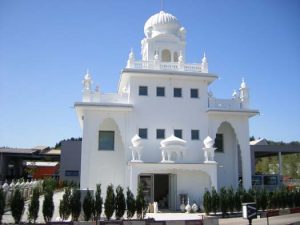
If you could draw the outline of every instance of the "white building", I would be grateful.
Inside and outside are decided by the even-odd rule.
[[[130,52],[126,67],[122,70],[117,93],[111,94],[101,93],[99,89],[92,90],[92,80],[89,72],[85,76],[83,82],[83,101],[75,103],[75,108],[83,133],[81,164],[81,189],[95,189],[96,183],[101,183],[104,189],[109,184],[127,186],[136,194],[139,181],[144,184],[144,192],[149,201],[158,201],[161,207],[167,207],[171,209],[178,209],[180,202],[179,196],[186,193],[191,201],[201,202],[204,191],[214,186],[218,189],[223,186],[230,186],[237,187],[241,176],[245,188],[251,188],[251,168],[249,138],[249,118],[256,115],[259,111],[249,109],[249,92],[244,80],[238,92],[234,92],[232,99],[218,99],[208,92],[208,86],[219,77],[215,74],[209,73],[207,59],[204,54],[201,64],[186,64],[185,59],[186,31],[175,16],[161,11],[148,19],[144,27],[145,38],[141,42],[142,61],[136,60],[133,51]],[[216,137],[216,150],[213,146]]]

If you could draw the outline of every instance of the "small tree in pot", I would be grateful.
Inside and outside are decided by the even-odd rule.
[[[212,212],[214,212],[215,215],[217,211],[218,211],[219,207],[219,196],[215,188],[213,186],[211,196],[211,206]]]
[[[211,211],[211,195],[209,191],[207,190],[206,190],[203,197],[203,202],[204,210],[206,215],[210,215],[209,214]]]
[[[126,205],[125,201],[125,197],[123,192],[123,188],[119,185],[116,189],[116,194],[115,209],[116,219],[118,220],[122,218],[125,212]]]
[[[28,212],[29,210],[28,216],[28,220],[31,222],[32,219],[34,224],[36,223],[37,216],[38,218],[39,206],[39,197],[40,193],[39,192],[39,188],[35,187],[33,190],[33,192],[29,205]]]
[[[228,201],[227,192],[225,187],[222,187],[220,191],[219,198],[220,209],[221,209],[223,219],[226,215],[228,210]]]
[[[130,219],[134,216],[136,209],[135,199],[133,194],[127,186],[126,200],[127,212],[127,218]]]
[[[64,192],[63,198],[64,199],[60,200],[59,211],[60,216],[63,220],[67,220],[69,217],[71,213],[71,201],[70,203],[71,197],[71,189],[68,187],[65,188],[65,194]]]
[[[24,211],[24,199],[22,195],[21,194],[20,190],[17,188],[14,193],[12,198],[11,205],[11,209],[12,215],[16,224],[19,224]]]
[[[42,210],[45,222],[50,222],[53,216],[54,210],[53,195],[53,191],[50,189],[49,189],[45,192],[44,197],[43,207]]]
[[[83,207],[84,217],[85,221],[89,221],[94,213],[94,199],[90,191],[88,190],[87,189],[87,193],[84,199],[83,203]]]
[[[81,195],[80,190],[79,190],[76,188],[74,188],[72,192],[72,194],[70,200],[70,204],[72,219],[74,221],[78,221],[79,215],[80,217],[81,207]]]
[[[107,220],[111,220],[110,219],[112,216],[114,212],[115,208],[115,199],[114,188],[112,184],[110,184],[107,188],[106,197],[104,205],[105,210],[104,212],[106,216]]]
[[[0,187],[0,224],[2,224],[2,217],[4,213],[5,207],[5,197],[3,189]]]
[[[96,224],[100,219],[102,211],[102,208],[103,200],[101,196],[101,185],[99,184],[98,183],[96,187],[95,200],[95,210]]]
[[[235,199],[234,192],[232,187],[230,187],[227,191],[228,204],[228,208],[231,213],[233,213],[235,205]]]
[[[138,187],[138,189],[136,199],[136,208],[137,218],[139,219],[143,219],[145,214],[146,204],[144,197],[143,190],[143,186],[140,184]]]

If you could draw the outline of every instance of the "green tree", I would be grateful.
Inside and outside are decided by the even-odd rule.
[[[229,187],[227,191],[228,205],[228,210],[232,213],[233,213],[235,205],[235,200],[234,191],[232,187],[230,187],[230,189]]]
[[[236,211],[239,212],[241,211],[242,206],[241,202],[242,188],[238,188],[236,192],[235,191],[234,199],[234,203]]]
[[[95,202],[95,210],[96,224],[98,220],[100,220],[101,215],[102,211],[103,200],[101,196],[101,185],[99,184],[96,185]]]
[[[28,211],[29,211],[28,218],[29,221],[33,220],[34,224],[36,223],[36,220],[38,216],[39,208],[39,198],[40,194],[39,192],[39,188],[35,187],[33,190],[33,193],[30,200]]]
[[[228,201],[227,192],[225,187],[223,187],[220,189],[219,200],[220,207],[222,214],[223,219],[226,215],[228,210]]]
[[[5,201],[5,197],[3,189],[2,189],[0,185],[0,224],[2,224],[2,217],[4,213],[5,207],[5,203],[6,205]]]
[[[213,187],[212,186],[211,201],[211,208],[213,213],[214,211],[214,214],[216,214],[219,208],[219,196],[215,188]]]
[[[261,192],[260,201],[261,201],[260,206],[261,204],[261,208],[264,212],[267,208],[268,204],[268,195],[265,189],[264,188]]]
[[[24,199],[22,195],[21,194],[20,190],[17,188],[14,193],[11,202],[11,207],[12,215],[16,224],[19,224],[24,211]]]
[[[123,191],[123,188],[119,185],[118,187],[117,185],[116,192],[115,207],[115,211],[116,219],[118,220],[122,218],[125,212],[126,205],[125,198]]]
[[[47,189],[47,190],[44,195],[44,198],[42,210],[45,222],[50,222],[53,216],[54,210],[53,195],[53,191],[50,190],[52,189]]]
[[[131,219],[134,216],[136,209],[135,199],[133,194],[127,186],[126,198],[127,214],[127,219]]]
[[[72,218],[73,221],[78,221],[79,215],[80,217],[81,207],[81,195],[80,190],[79,190],[76,188],[74,188],[72,192],[72,194],[70,200],[70,206]]]
[[[91,218],[94,212],[94,200],[93,196],[89,190],[87,190],[87,192],[83,202],[83,207],[84,217],[85,221],[89,221]]]
[[[71,213],[71,189],[68,187],[65,188],[65,194],[64,192],[63,198],[64,199],[60,200],[59,211],[60,216],[63,220],[67,220],[69,217]]]
[[[212,211],[211,206],[211,195],[209,191],[207,190],[206,190],[203,197],[203,204],[204,210],[206,215],[210,215],[208,214]]]
[[[110,219],[112,216],[114,212],[115,208],[115,199],[114,188],[112,184],[110,184],[107,188],[105,203],[104,202],[105,213],[107,220],[111,220]]]
[[[136,207],[137,219],[143,219],[144,217],[145,212],[144,214],[144,212],[146,207],[146,203],[144,197],[143,190],[143,186],[140,184],[139,183],[136,199]]]

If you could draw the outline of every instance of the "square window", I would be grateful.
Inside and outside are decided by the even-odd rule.
[[[174,97],[182,97],[182,89],[180,88],[174,88]]]
[[[199,97],[198,90],[199,89],[192,89],[191,88],[190,93],[191,98],[198,98]]]
[[[223,134],[218,134],[217,132],[215,140],[214,147],[218,149],[214,150],[217,152],[224,152],[223,145]]]
[[[114,131],[99,131],[99,144],[98,149],[101,150],[114,150]]]
[[[182,130],[180,129],[175,129],[174,132],[174,136],[175,136],[182,139]]]
[[[191,130],[191,139],[194,140],[199,140],[199,130]]]
[[[159,139],[164,139],[165,137],[165,130],[163,129],[157,129],[156,132],[156,138]]]
[[[139,137],[143,139],[147,139],[147,128],[140,128],[139,131]]]
[[[160,97],[166,96],[165,95],[165,88],[163,87],[157,87],[156,90],[156,95]]]
[[[148,87],[146,86],[139,86],[139,95],[142,96],[147,96],[148,94]]]

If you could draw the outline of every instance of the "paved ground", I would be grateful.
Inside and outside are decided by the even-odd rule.
[[[146,215],[157,220],[186,220],[201,219],[203,215],[202,213],[189,214],[183,213],[158,213],[156,214],[150,213]],[[297,225],[300,225],[300,212],[296,214],[293,214],[282,216],[273,217],[269,218],[269,225],[285,225],[290,224],[295,222],[299,222]],[[219,222],[220,225],[244,225],[249,224],[247,220],[240,218],[230,218],[226,219],[220,219]],[[55,207],[54,214],[52,220],[56,221],[59,216],[58,208],[60,200],[62,199],[63,192],[56,192],[53,198]],[[14,222],[10,211],[4,214],[2,220],[3,223],[12,223]],[[267,221],[266,217],[261,219],[257,219],[253,220],[252,225],[267,225]],[[44,198],[40,196],[40,209],[39,216],[36,222],[44,222],[42,214],[42,203]],[[22,218],[22,222],[28,222],[28,204],[26,204],[24,213]]]

